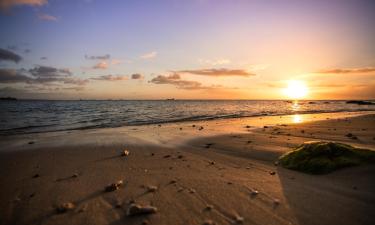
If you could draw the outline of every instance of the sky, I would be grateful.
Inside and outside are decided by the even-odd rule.
[[[168,98],[185,99],[290,99],[296,96],[307,99],[375,99],[375,1],[365,0],[193,0],[0,0],[0,97],[12,97],[32,99],[164,99]],[[286,91],[291,83],[299,86]],[[284,94],[299,91],[305,93]]]

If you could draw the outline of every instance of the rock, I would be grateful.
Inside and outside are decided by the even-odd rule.
[[[200,126],[198,130],[203,130],[205,128],[202,126]]]
[[[132,216],[148,214],[153,214],[157,212],[157,208],[156,207],[147,205],[148,206],[142,206],[138,204],[132,203],[129,207],[126,214],[128,215],[126,216]]]
[[[172,156],[170,155],[167,155],[163,156],[163,158],[168,158]]]
[[[258,195],[260,193],[256,190],[252,190],[251,195],[254,196]]]
[[[41,176],[39,174],[35,174],[33,177],[33,178],[37,178]]]
[[[69,202],[65,203],[64,203],[60,205],[56,208],[56,211],[59,213],[64,213],[75,208],[75,205],[73,203]]]
[[[147,186],[147,191],[150,192],[155,192],[159,189],[158,188],[157,186],[149,185],[151,186]]]
[[[170,184],[174,184],[177,183],[177,180],[174,179],[170,181]]]
[[[244,222],[244,218],[238,215],[235,215],[234,222],[237,224],[242,224]]]
[[[345,136],[350,138],[354,136],[353,135],[352,133],[349,133],[345,135]]]
[[[213,225],[217,224],[213,221],[208,219],[209,220],[205,220],[202,225]]]
[[[123,185],[123,181],[121,180],[120,180],[115,183],[113,183],[105,187],[105,191],[107,192],[111,192],[115,191],[119,189],[119,187]]]
[[[179,159],[183,158],[184,156],[183,155],[179,155],[178,158]]]
[[[74,173],[71,177],[73,178],[77,178],[79,176],[78,173]]]
[[[211,160],[210,165],[215,165],[215,163],[216,162],[212,161]]]
[[[271,175],[275,175],[277,173],[273,171],[270,171],[269,174]]]
[[[31,141],[27,143],[30,144],[30,145],[36,143],[34,141]]]
[[[194,194],[196,192],[195,189],[191,189],[193,188],[189,189],[189,193]]]
[[[251,128],[251,126],[247,125],[246,124],[245,128]]]
[[[280,200],[278,199],[274,199],[273,202],[275,206],[279,205],[280,204]]]
[[[205,210],[210,211],[214,208],[214,206],[209,204],[205,207]]]
[[[122,152],[122,156],[127,156],[131,153],[127,150],[125,150]]]

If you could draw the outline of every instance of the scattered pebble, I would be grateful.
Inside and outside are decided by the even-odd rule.
[[[157,208],[156,207],[147,205],[148,206],[142,206],[138,204],[132,203],[129,207],[126,214],[128,215],[126,216],[131,216],[147,214],[153,214],[157,212]]]
[[[277,173],[273,171],[270,171],[269,174],[271,175],[275,175]]]
[[[251,126],[250,125],[246,125],[245,128],[251,128]]]
[[[213,221],[208,219],[209,220],[205,220],[202,225],[213,225],[217,224]]]
[[[264,126],[263,128],[268,128],[268,126]]]
[[[193,188],[189,189],[189,193],[193,194],[194,193],[196,192],[195,189],[191,189]]]
[[[171,155],[166,155],[162,158],[167,158],[171,157]]]
[[[142,225],[148,225],[149,223],[149,221],[147,220],[143,220],[142,223]]]
[[[122,156],[127,156],[131,153],[127,150],[125,150],[122,152]]]
[[[155,192],[159,189],[157,188],[159,187],[151,185],[147,187],[147,191],[150,192]]]
[[[242,224],[244,222],[244,218],[238,215],[235,215],[234,222],[237,224]]]
[[[196,127],[196,125],[192,125],[192,127]]]
[[[214,206],[209,204],[205,207],[205,210],[210,211],[214,208]]]
[[[179,155],[178,158],[179,159],[183,158],[184,156],[183,155]]]
[[[37,178],[41,176],[39,174],[35,174],[33,177],[33,178]]]
[[[108,192],[112,192],[118,190],[121,185],[123,185],[123,181],[121,180],[120,180],[115,183],[113,183],[105,187],[105,191]]]
[[[305,133],[305,131],[303,130],[301,130],[301,133]]]
[[[174,179],[170,181],[170,184],[174,184],[177,183],[177,180]]]
[[[216,162],[212,161],[211,160],[210,165],[215,165],[215,163]]]
[[[77,178],[79,176],[78,173],[74,173],[71,177],[73,178]]]
[[[64,213],[75,208],[75,205],[73,203],[69,202],[65,203],[64,203],[60,205],[56,208],[56,211],[59,213]]]
[[[280,204],[280,200],[278,199],[274,199],[273,202],[275,206],[279,205]]]
[[[254,196],[258,195],[260,193],[256,190],[252,190],[251,195]]]
[[[201,128],[200,126],[198,130],[203,130],[204,128],[202,125]]]
[[[352,133],[347,133],[349,134],[345,134],[347,135],[345,136],[350,138],[354,136],[353,135]]]
[[[34,144],[35,142],[34,141],[30,141],[30,142],[27,143],[29,144]]]

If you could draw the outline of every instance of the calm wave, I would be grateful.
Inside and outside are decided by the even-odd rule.
[[[243,100],[220,100],[216,101],[212,100],[180,100],[170,101],[167,100],[163,101],[0,101],[0,135],[6,135],[26,133],[43,132],[67,130],[125,126],[130,125],[155,124],[172,122],[204,120],[223,118],[232,118],[271,115],[277,115],[311,113],[351,111],[369,111],[375,110],[375,105],[366,105],[348,104],[344,101],[301,101],[297,104],[286,101],[265,101]]]

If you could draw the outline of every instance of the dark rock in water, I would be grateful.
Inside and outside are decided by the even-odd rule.
[[[351,104],[366,105],[375,105],[375,104],[374,102],[366,101],[356,100],[352,100],[350,101],[346,101],[347,104]]]
[[[325,174],[344,167],[356,166],[367,163],[375,163],[375,151],[357,148],[342,143],[328,142],[321,141],[319,142],[308,142],[301,145],[294,150],[287,153],[281,156],[278,161],[280,165],[286,168],[312,174]]]
[[[147,214],[152,214],[157,212],[157,208],[153,206],[143,206],[133,203],[132,205],[131,203],[127,211],[127,216],[131,216]]]
[[[75,208],[75,205],[73,203],[69,202],[65,203],[64,203],[60,205],[56,208],[56,211],[59,213],[64,213]]]

